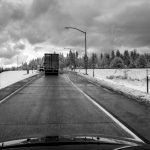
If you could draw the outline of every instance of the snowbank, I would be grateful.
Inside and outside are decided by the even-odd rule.
[[[143,92],[147,92],[147,88],[146,75],[146,69],[95,69],[94,73],[95,75],[94,77],[98,79],[104,80],[109,82],[112,83],[123,86],[133,89],[138,90]],[[88,75],[92,77],[93,77],[93,71],[92,69],[88,69]],[[82,73],[85,73],[85,70],[83,69],[79,69],[75,71]],[[149,78],[150,76],[150,68],[149,70]],[[149,88],[150,90],[150,87]]]
[[[82,76],[87,78],[89,81],[102,86],[103,87],[114,91],[122,94],[125,95],[130,98],[135,99],[138,101],[146,103],[149,103],[150,105],[150,94],[148,94],[145,92],[138,90],[136,90],[141,87],[139,86],[138,88],[134,85],[134,86],[127,81],[129,81],[128,77],[126,80],[122,79],[124,83],[123,85],[122,83],[115,81],[117,82],[112,81],[111,79],[107,79],[107,75],[112,75],[114,74],[114,70],[105,70],[107,71],[102,70],[101,74],[100,74],[96,73],[98,74],[93,78],[91,73],[89,70],[88,73],[90,72],[90,74],[88,75],[83,74],[81,70],[79,70],[81,71],[77,73]],[[137,76],[139,76],[141,80],[139,80],[140,82],[143,81],[143,77],[145,76],[143,69],[141,72],[140,69]],[[135,84],[134,82],[138,82],[132,78],[134,84]],[[120,70],[120,74],[122,73]],[[131,74],[132,76],[130,77],[133,77],[133,75]],[[118,73],[119,75],[119,70]],[[97,77],[100,76],[102,77]],[[100,73],[100,71],[98,72]],[[145,88],[146,90],[146,87]]]
[[[28,78],[37,74],[38,74],[38,72],[34,70],[33,71],[31,70],[30,70],[28,75],[27,72],[28,71],[8,71],[0,73],[0,89],[2,89],[12,84],[24,79]]]

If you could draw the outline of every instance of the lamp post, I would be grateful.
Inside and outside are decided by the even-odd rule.
[[[80,32],[84,33],[85,37],[85,55],[84,59],[85,65],[85,73],[87,76],[87,65],[88,61],[87,52],[87,47],[86,36],[86,32],[74,27],[65,27],[65,29],[72,29],[80,31]]]

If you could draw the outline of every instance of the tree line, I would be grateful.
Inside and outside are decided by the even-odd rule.
[[[89,54],[88,59],[88,64],[87,68],[90,69],[96,68],[97,69],[111,69],[116,68],[120,69],[127,68],[150,68],[150,55],[149,53],[145,53],[143,54],[139,53],[135,50],[131,51],[126,50],[122,53],[118,50],[114,51],[113,49],[110,53],[99,53],[101,54],[93,53]],[[85,61],[84,56],[80,57],[79,56],[78,52],[73,52],[70,50],[67,55],[68,56],[64,56],[63,53],[60,53],[59,55],[59,59],[60,69],[65,68],[67,67],[71,69],[81,68],[85,68]],[[41,58],[34,59],[29,62],[30,63],[25,62],[21,64],[21,65],[17,67],[5,68],[6,69],[0,68],[0,72],[8,70],[28,70],[26,69],[32,70],[32,69],[36,70],[43,66],[44,58],[45,57],[41,57]]]
[[[122,53],[118,50],[114,51],[113,49],[110,53],[101,53],[99,54],[95,53],[91,53],[88,57],[88,66],[86,66],[90,69],[97,68],[97,69],[104,68],[102,69],[117,68],[140,68],[150,68],[150,54],[148,53],[141,54],[136,51],[137,50],[130,51],[126,50]],[[60,68],[65,68],[67,67],[72,69],[81,68],[85,68],[85,61],[84,56],[80,57],[79,56],[78,52],[72,52],[71,49],[65,57],[62,52],[59,55],[59,60]],[[43,65],[44,60],[43,56],[42,58],[39,58],[31,60],[27,65],[27,63],[23,63],[21,67],[25,70],[28,66],[29,69],[38,69],[38,67]]]
[[[107,68],[105,69],[114,68],[145,68],[150,67],[150,54],[147,53],[143,54],[138,53],[136,50],[131,51],[125,50],[124,53],[122,53],[118,50],[114,51],[113,49],[110,53],[99,53],[101,54],[94,53],[90,54],[88,58],[88,67],[89,69],[96,68]],[[67,55],[67,57],[64,57],[61,55],[63,58],[65,63],[64,66],[72,68],[71,67],[75,68],[73,69],[80,68],[84,68],[84,57],[78,57],[78,52],[74,52],[70,51]]]

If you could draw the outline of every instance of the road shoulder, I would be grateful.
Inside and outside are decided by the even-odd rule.
[[[34,80],[40,77],[41,75],[40,74],[36,74],[36,75],[30,77],[22,80],[15,83],[0,90],[0,101],[1,101],[5,98],[19,89],[24,86],[28,83],[29,83]]]
[[[144,105],[125,96],[124,95],[113,92],[110,92],[104,89],[100,86],[97,86],[91,83],[85,78],[81,76],[80,76],[76,73],[70,73],[69,76],[72,81],[82,90],[98,103],[104,107],[121,121],[133,131],[137,134],[141,136],[143,137],[141,138],[148,139],[150,142],[150,135],[148,131],[150,131],[150,107],[146,105]]]

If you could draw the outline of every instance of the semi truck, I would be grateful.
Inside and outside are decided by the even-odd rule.
[[[59,54],[52,54],[46,53],[44,56],[44,67],[45,75],[46,75],[50,74],[48,75],[52,74],[53,76],[53,74],[58,75],[59,73]]]

